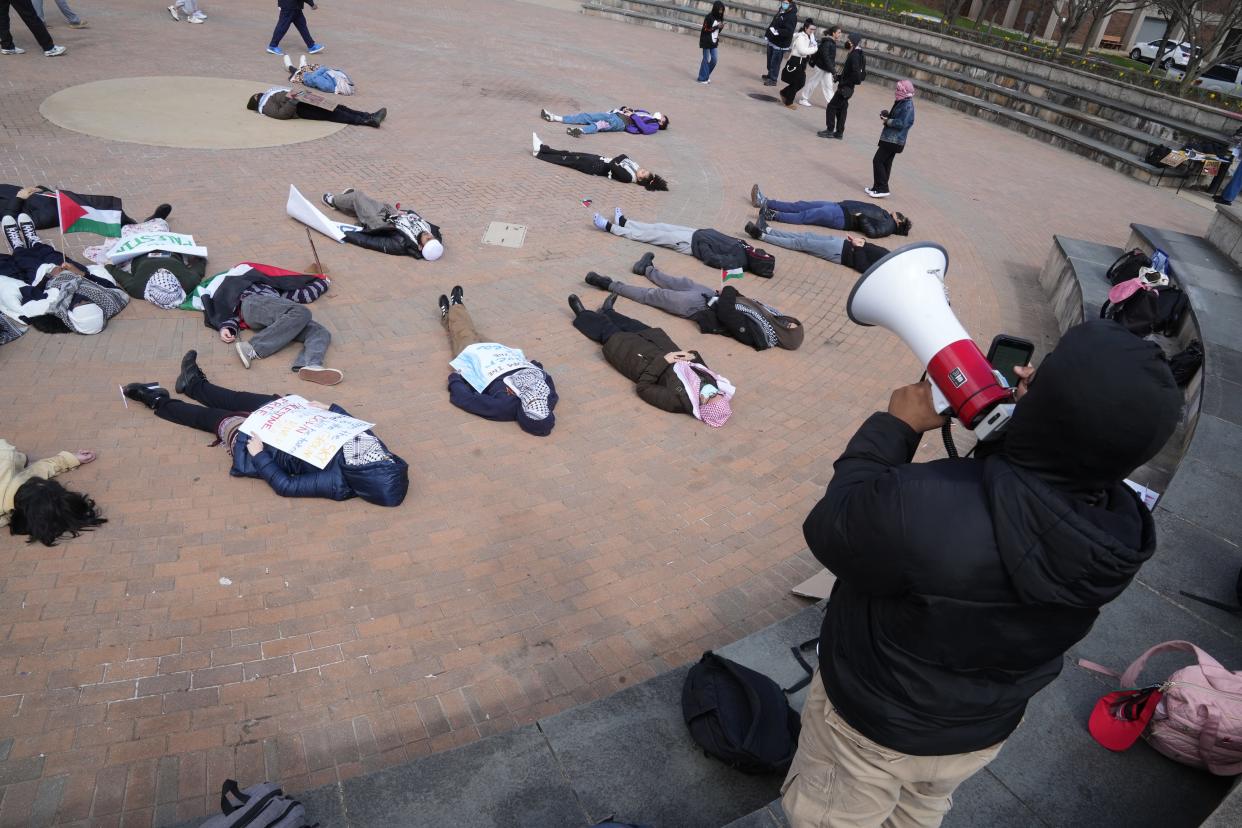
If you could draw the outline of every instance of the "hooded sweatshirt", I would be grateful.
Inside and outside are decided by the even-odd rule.
[[[812,554],[838,577],[821,632],[821,675],[828,696],[842,717],[865,736],[893,750],[915,755],[946,755],[982,749],[1004,740],[1020,723],[1030,698],[1059,675],[1064,652],[1088,633],[1102,606],[1119,596],[1156,548],[1151,515],[1121,478],[1156,454],[1176,426],[1180,396],[1157,346],[1137,339],[1112,322],[1091,322],[1071,330],[1044,363],[1009,424],[1008,441],[984,459],[951,459],[911,464],[920,436],[893,415],[878,412],[865,422],[837,461],[828,492],[807,518],[803,530]]]

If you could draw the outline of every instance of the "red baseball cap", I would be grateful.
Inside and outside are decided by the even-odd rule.
[[[1125,751],[1137,741],[1155,713],[1157,705],[1163,694],[1156,686],[1135,690],[1114,692],[1101,697],[1097,702],[1090,716],[1088,727],[1093,738],[1104,747],[1114,751]]]

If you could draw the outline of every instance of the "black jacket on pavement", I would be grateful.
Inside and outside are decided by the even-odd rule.
[[[845,231],[858,232],[870,238],[879,238],[895,234],[897,230],[897,223],[893,216],[887,211],[873,203],[849,200],[838,202],[845,216]]]
[[[862,425],[838,461],[826,494],[804,522],[804,535],[814,556],[838,577],[821,631],[820,664],[827,695],[845,720],[869,738],[889,748],[913,755],[946,755],[982,749],[1004,740],[1021,722],[1029,698],[1059,675],[1065,651],[1089,632],[1100,607],[1118,596],[1156,548],[1153,521],[1135,494],[1120,482],[1110,487],[1100,506],[1074,500],[1001,456],[910,464],[920,438],[908,425],[888,413],[876,413]]]
[[[765,37],[769,45],[777,48],[788,49],[791,45],[792,39],[798,24],[798,10],[796,4],[791,2],[789,8],[783,12],[778,10],[769,25],[769,29],[765,31]],[[773,34],[772,29],[776,30],[777,34]]]
[[[841,257],[841,264],[856,270],[861,273],[865,273],[870,267],[890,252],[887,248],[866,241],[861,247],[857,247],[847,240],[842,248]]]
[[[612,334],[602,348],[604,357],[617,371],[636,383],[636,393],[646,402],[665,411],[693,414],[693,407],[683,384],[664,357],[668,353],[682,350],[665,332],[657,327],[634,332],[625,331]],[[697,351],[691,351],[699,364],[706,365]]]

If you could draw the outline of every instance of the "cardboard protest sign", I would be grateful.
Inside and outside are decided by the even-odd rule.
[[[371,428],[375,424],[312,406],[308,401],[298,395],[290,395],[273,401],[253,412],[240,427],[241,432],[260,439],[264,444],[294,456],[320,469],[325,468],[342,446],[359,434]]]
[[[206,258],[208,254],[207,248],[196,245],[192,235],[169,232],[165,233],[146,233],[136,234],[123,239],[107,251],[108,263],[118,265],[144,254],[156,251],[165,251]]]
[[[330,112],[335,110],[340,104],[319,93],[308,89],[302,89],[287,93],[287,98],[294,101],[307,104]]]

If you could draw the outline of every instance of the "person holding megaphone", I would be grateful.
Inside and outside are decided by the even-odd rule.
[[[912,463],[923,434],[944,424],[927,381],[893,391],[887,410],[867,418],[835,463],[833,480],[802,526],[810,550],[837,578],[819,638],[820,663],[803,710],[800,743],[782,790],[784,810],[793,826],[939,826],[956,787],[995,758],[1022,719],[1029,700],[1059,675],[1065,652],[1089,632],[1102,606],[1119,597],[1157,546],[1150,512],[1122,480],[1156,454],[1176,429],[1183,399],[1158,346],[1137,338],[1113,321],[1095,320],[1070,329],[1038,370],[1020,368],[1013,411],[999,436],[979,443],[974,457]],[[923,332],[898,330],[907,339]]]

